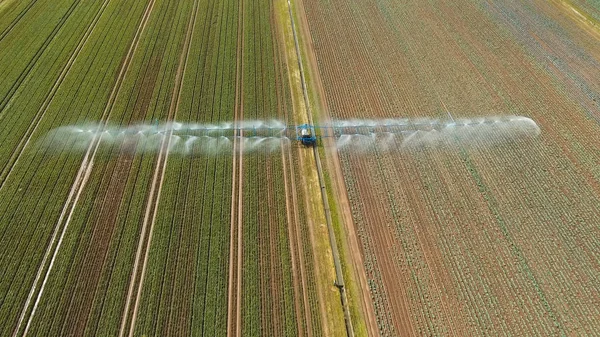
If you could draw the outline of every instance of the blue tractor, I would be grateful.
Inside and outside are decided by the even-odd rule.
[[[308,146],[313,146],[317,143],[317,138],[315,134],[315,130],[314,126],[308,124],[304,124],[302,125],[296,126],[296,132],[297,140],[301,142],[303,145]]]

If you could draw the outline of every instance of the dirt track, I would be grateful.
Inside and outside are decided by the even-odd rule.
[[[242,184],[243,180],[242,161],[242,153],[241,144],[238,137],[235,137],[233,143],[234,152],[233,150],[232,190],[230,235],[229,266],[228,303],[227,336],[241,336],[242,326],[241,318],[242,260],[242,253],[243,249],[242,242],[242,195]],[[238,13],[237,45],[236,76],[236,86],[234,112],[234,126],[243,118],[243,49],[244,42],[243,38],[244,26],[244,1],[240,1]]]

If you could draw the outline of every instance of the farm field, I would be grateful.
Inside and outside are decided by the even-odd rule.
[[[299,335],[314,336],[343,334],[343,317],[333,283],[333,261],[319,257],[328,253],[316,224],[321,216],[314,215],[300,155],[306,150],[288,141],[280,141],[276,148],[255,146],[250,152],[244,138],[232,137],[234,151],[216,154],[197,137],[179,134],[177,125],[239,123],[245,120],[278,120],[291,125],[301,118],[292,97],[294,62],[289,60],[289,40],[285,42],[287,3],[264,0],[240,1],[190,0],[17,1],[5,0],[0,2],[0,130],[3,140],[0,151],[0,335],[201,335],[212,336]],[[110,130],[128,130],[142,125],[171,126],[162,136],[113,138]],[[91,134],[82,148],[77,137],[65,137],[65,127],[72,132]]]
[[[372,144],[366,151],[357,151],[350,146],[337,150],[333,142],[323,141],[330,149],[328,167],[340,187],[337,198],[345,224],[347,255],[355,267],[369,334],[394,336],[443,335],[594,335],[600,328],[598,317],[600,190],[599,152],[600,140],[600,48],[597,1],[576,1],[328,1],[302,0],[305,13],[304,25],[310,33],[304,44],[308,54],[313,53],[312,85],[319,122],[331,120],[400,118],[451,121],[508,115],[525,116],[536,122],[540,133],[515,137],[500,131],[478,136],[475,128],[465,137],[457,131],[449,137]]]
[[[477,1],[155,0],[0,0],[0,311],[0,336],[171,336],[175,335],[246,336],[594,335],[600,328],[600,275],[598,242],[600,217],[600,8],[596,0]],[[298,124],[314,124],[322,136],[313,149],[300,144]],[[387,125],[403,131],[372,136]]]

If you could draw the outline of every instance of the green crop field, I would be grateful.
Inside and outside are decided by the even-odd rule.
[[[224,154],[206,153],[200,150],[208,145],[192,137],[173,135],[161,138],[158,149],[146,150],[142,138],[132,137],[121,142],[111,141],[105,129],[171,123],[212,123],[275,119],[294,124],[289,71],[298,64],[288,64],[281,23],[288,22],[271,1],[155,0],[135,1],[115,0],[5,1],[0,2],[0,145],[0,314],[2,335],[228,335],[319,335],[324,332],[321,320],[331,314],[322,312],[331,296],[322,296],[314,283],[315,261],[305,209],[304,192],[296,189],[301,172],[294,170],[297,148],[284,141],[275,148],[256,145],[253,151],[244,150],[244,138],[233,138],[235,149]],[[94,134],[84,146],[59,132],[62,126]],[[188,155],[171,149],[184,146]],[[320,268],[332,268],[331,260]]]

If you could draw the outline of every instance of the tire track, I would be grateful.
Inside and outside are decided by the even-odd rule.
[[[80,196],[86,184],[93,167],[93,163],[100,143],[101,136],[97,136],[99,130],[106,125],[118,93],[122,85],[124,77],[130,66],[132,57],[139,45],[140,37],[146,26],[151,12],[154,6],[155,0],[151,0],[148,4],[129,49],[123,62],[118,76],[104,111],[99,125],[93,138],[92,138],[69,193],[68,197],[55,228],[53,235],[45,252],[44,257],[41,263],[16,327],[13,333],[13,337],[18,335],[29,308],[30,303],[34,295],[42,273],[45,268],[46,262],[51,252],[54,245],[63,220],[66,217],[58,243],[54,247],[51,260],[39,290],[34,304],[29,315],[23,334],[24,337],[27,333],[42,295],[46,283],[59,250]]]
[[[142,250],[144,250],[144,257],[133,309],[128,335],[133,337],[145,275],[152,237],[155,222],[168,159],[170,145],[173,131],[171,129],[163,138],[161,142],[161,149],[158,156],[156,168],[154,172],[150,193],[142,225],[142,229],[131,278],[125,308],[123,314],[119,337],[124,336],[125,331],[134,288],[136,281]],[[174,89],[167,118],[167,121],[172,121],[177,113],[181,99],[181,90],[186,69],[190,50],[192,36],[195,29],[198,9],[198,0],[194,0],[194,4],[188,25],[186,36],[177,71],[176,76]],[[147,227],[150,222],[147,241],[145,238]]]
[[[238,180],[237,220],[237,226],[238,230],[237,235],[237,276],[236,313],[236,322],[237,326],[236,333],[237,336],[242,336],[242,315],[241,311],[242,303],[242,270],[243,258],[242,254],[243,250],[243,238],[242,234],[243,222],[243,195],[242,191],[243,181],[243,142],[239,142],[239,149],[238,172],[239,182]],[[243,95],[240,100],[239,120],[243,120]],[[243,131],[240,131],[239,135],[239,139],[243,139]],[[241,82],[240,90],[243,94],[243,80]],[[243,78],[243,74],[240,76]]]
[[[241,274],[242,270],[241,266],[242,262],[242,219],[241,215],[242,209],[242,158],[241,154],[243,145],[240,141],[242,134],[239,130],[237,135],[234,139],[232,186],[232,196],[231,215],[229,275],[227,336],[241,336]],[[243,117],[243,50],[244,42],[243,38],[244,24],[244,0],[240,0],[238,14],[237,54],[236,71],[236,88],[234,118],[234,128],[237,129],[240,121]],[[234,262],[234,246],[236,255]],[[234,266],[238,266],[237,267],[234,275]],[[234,282],[235,284],[235,297],[234,294]],[[233,244],[237,239],[237,245]],[[237,224],[237,231],[234,230]]]
[[[76,48],[61,72],[40,108],[36,114],[32,122],[26,131],[25,135],[18,144],[16,149],[11,156],[6,166],[5,166],[0,174],[0,191],[1,191],[26,148],[29,144],[42,119],[45,115],[54,99],[56,92],[66,77],[70,72],[74,63],[89,40],[89,38],[96,28],[98,22],[108,4],[112,0],[104,0],[104,2],[81,39]]]

